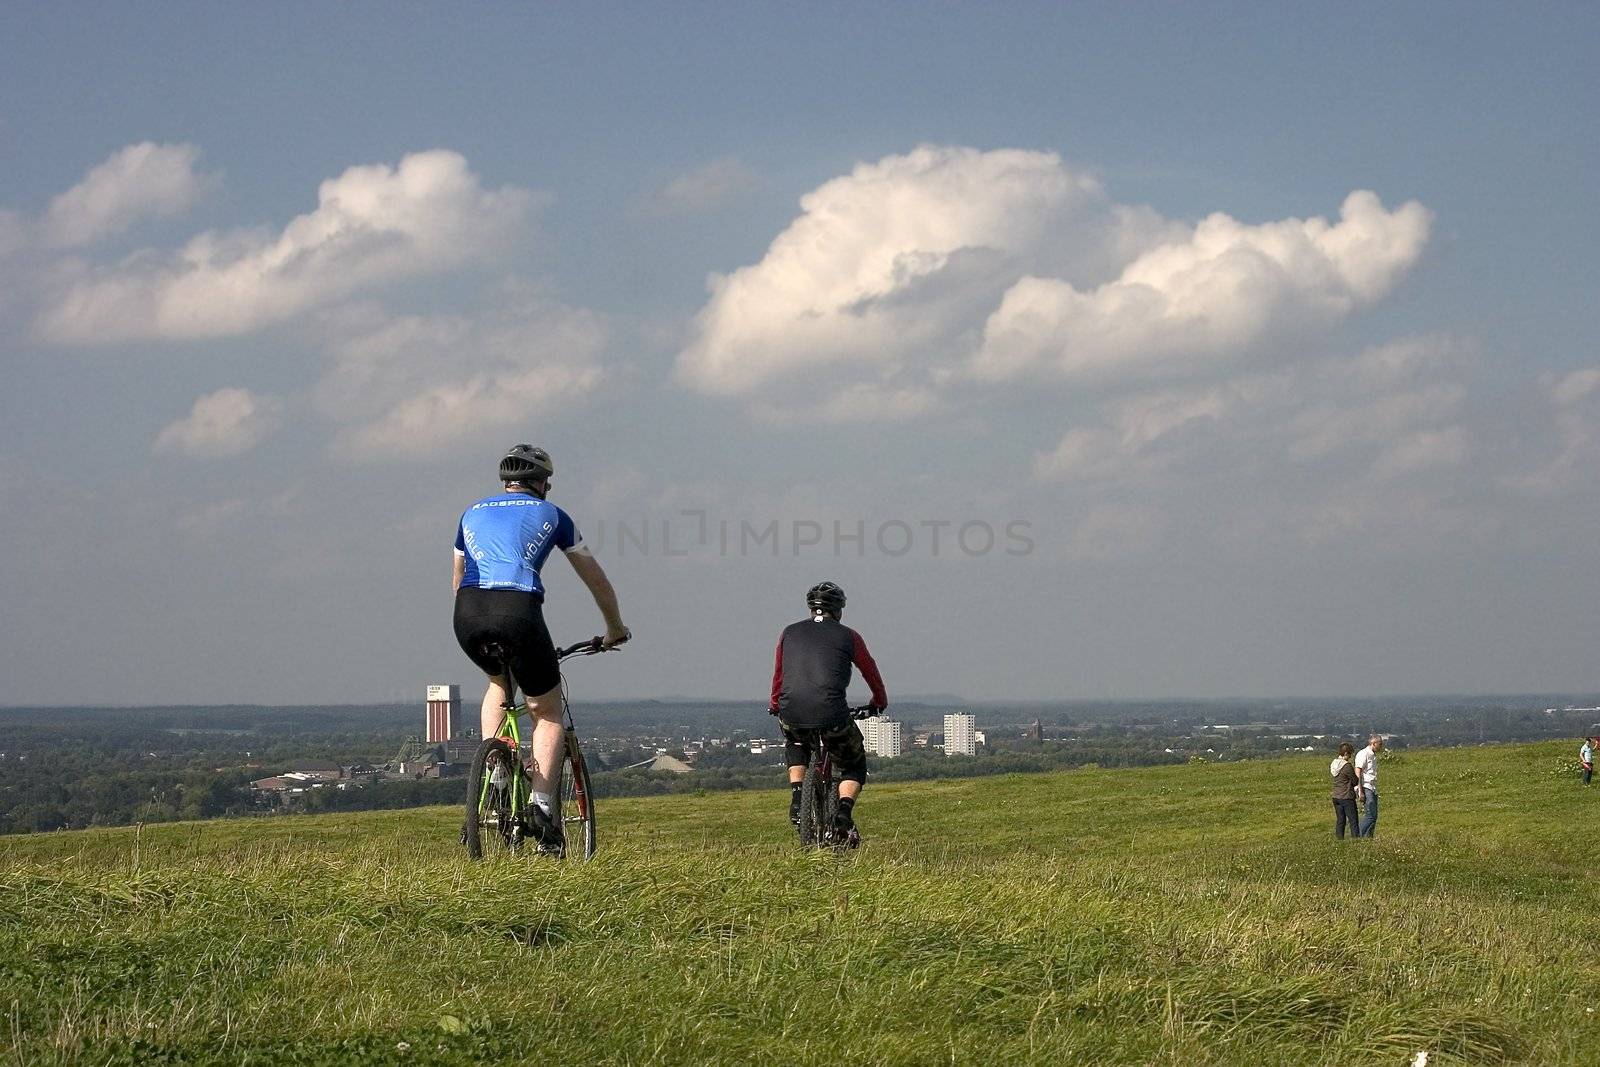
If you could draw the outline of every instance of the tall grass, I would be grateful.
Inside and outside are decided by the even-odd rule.
[[[1600,927],[1587,823],[1600,797],[1556,769],[1561,745],[1408,752],[1385,766],[1381,834],[1374,842],[1333,842],[1323,758],[870,786],[859,811],[868,846],[845,858],[799,852],[785,822],[786,791],[607,801],[601,809],[601,853],[587,866],[526,859],[469,864],[457,844],[455,809],[191,824],[0,839],[0,1056],[21,1063],[474,1063],[489,1059],[635,1063],[1402,1063],[1426,1049],[1432,1063],[1597,1063],[1600,972],[1590,958]]]

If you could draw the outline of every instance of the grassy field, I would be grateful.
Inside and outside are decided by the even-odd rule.
[[[456,809],[186,824],[0,839],[0,1062],[45,1063],[644,1063],[915,1063],[1404,1064],[1425,1049],[1431,1063],[1600,1063],[1600,891],[1588,821],[1600,798],[1558,770],[1572,744],[1400,752],[1384,766],[1380,838],[1371,842],[1333,842],[1324,754],[1271,761],[870,786],[860,817],[868,845],[843,859],[797,851],[784,818],[786,791],[607,801],[601,809],[601,853],[588,866],[527,859],[470,865],[456,843]]]

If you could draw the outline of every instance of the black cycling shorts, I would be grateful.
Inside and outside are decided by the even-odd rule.
[[[504,664],[489,648],[496,644],[504,651],[515,685],[528,695],[541,696],[560,685],[560,671],[552,640],[542,617],[542,601],[537,595],[517,590],[463,587],[457,590],[454,613],[454,632],[461,647],[475,664],[491,676],[500,674]]]
[[[805,766],[810,760],[812,747],[817,737],[825,738],[835,769],[835,777],[840,780],[864,783],[866,776],[866,756],[863,737],[856,722],[850,721],[839,727],[794,727],[780,720],[780,725],[785,741],[785,754],[788,767]]]

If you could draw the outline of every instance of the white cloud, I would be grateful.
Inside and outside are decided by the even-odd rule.
[[[232,498],[225,500],[187,506],[174,515],[174,525],[178,531],[200,540],[214,537],[218,531],[239,521],[251,511],[251,502],[245,498]]]
[[[84,268],[35,320],[36,333],[51,342],[91,344],[133,340],[219,337],[246,333],[373,286],[445,270],[496,251],[516,235],[534,199],[528,191],[510,187],[487,191],[457,152],[437,150],[408,155],[394,168],[384,165],[358,166],[320,184],[317,209],[294,219],[277,235],[262,231],[208,232],[195,237],[174,254],[141,253],[110,269]]]
[[[1430,213],[1414,201],[1388,212],[1373,193],[1358,190],[1345,199],[1339,224],[1316,218],[1247,225],[1221,213],[1203,220],[1188,239],[1149,250],[1129,264],[1116,280],[1085,292],[1060,278],[1023,277],[1011,288],[985,325],[983,344],[971,367],[977,377],[1000,380],[1038,372],[1076,379],[1122,378],[1197,360],[1225,360],[1273,335],[1334,320],[1384,295],[1419,256],[1430,226]]]
[[[1387,448],[1375,461],[1372,468],[1373,473],[1380,478],[1394,479],[1435,469],[1459,466],[1466,460],[1469,451],[1467,430],[1460,426],[1449,426],[1442,429],[1419,430],[1402,436]]]
[[[979,152],[972,149],[923,146],[908,154],[857,166],[852,173],[824,184],[801,199],[802,214],[774,240],[761,262],[710,280],[711,299],[697,318],[697,335],[679,357],[679,375],[696,389],[719,394],[747,394],[791,375],[831,367],[864,366],[877,376],[913,359],[922,361],[930,348],[951,356],[951,338],[979,321],[1024,264],[1048,256],[1050,240],[1086,217],[1102,215],[1108,207],[1093,180],[1068,171],[1054,154],[1020,151]]]
[[[1215,386],[1129,395],[1102,404],[1100,424],[1069,429],[1054,448],[1034,456],[1033,475],[1040,482],[1147,481],[1185,459],[1210,436],[1238,433],[1245,427],[1230,424],[1244,411],[1259,410],[1281,403],[1290,384],[1285,377],[1252,376]]]
[[[198,458],[219,458],[239,455],[255,447],[280,425],[281,403],[275,399],[238,388],[224,388],[197,398],[188,416],[165,427],[155,438],[152,450],[159,454],[175,454]]]
[[[195,145],[142,143],[126,146],[89,171],[81,182],[53,199],[41,222],[43,242],[57,248],[77,247],[122,232],[141,219],[149,216],[170,217],[186,211],[216,183],[216,177],[196,173],[195,165],[201,152]]]
[[[1513,488],[1544,495],[1563,495],[1600,480],[1600,367],[1589,367],[1559,375],[1547,375],[1542,382],[1547,417],[1555,432],[1557,440],[1555,454],[1529,471],[1508,479]]]
[[[442,383],[417,396],[398,404],[379,419],[339,436],[338,448],[359,461],[396,453],[417,454],[472,438],[485,429],[525,424],[529,419],[558,413],[564,400],[589,392],[600,382],[599,368],[547,364],[518,373],[477,374],[460,381]]]
[[[1577,370],[1549,381],[1547,388],[1551,399],[1558,408],[1569,409],[1600,390],[1600,367]]]
[[[864,382],[849,385],[815,400],[792,396],[787,402],[758,402],[752,410],[761,421],[780,425],[821,424],[839,424],[864,421],[902,422],[928,414],[940,406],[940,400],[934,390],[912,386],[884,386]]]
[[[1471,353],[1447,337],[1412,339],[1367,350],[1355,358],[1323,360],[1267,374],[1245,375],[1219,384],[1125,395],[1102,402],[1096,421],[1069,429],[1055,446],[1034,456],[1034,479],[1048,483],[1114,482],[1147,485],[1178,478],[1190,483],[1202,468],[1212,477],[1225,477],[1239,466],[1284,472],[1320,464],[1333,470],[1332,479],[1398,480],[1461,466],[1469,456],[1470,437],[1462,423],[1467,391],[1460,374]]]
[[[1426,384],[1413,389],[1374,395],[1336,396],[1325,399],[1313,397],[1290,419],[1292,438],[1287,453],[1290,458],[1300,460],[1319,459],[1357,447],[1393,442],[1418,425],[1433,425],[1456,416],[1465,400],[1465,388],[1460,382],[1449,381]]]
[[[847,397],[949,396],[968,379],[1006,380],[1027,376],[1072,380],[1123,380],[1227,359],[1286,330],[1327,323],[1383,296],[1415,262],[1427,238],[1430,214],[1416,202],[1387,211],[1372,192],[1354,192],[1346,199],[1340,222],[1296,218],[1254,226],[1217,214],[1192,227],[1163,219],[1150,209],[1112,203],[1095,179],[1070,169],[1051,153],[926,146],[864,165],[802,197],[802,213],[775,239],[760,262],[709,280],[710,297],[676,363],[681,381],[702,392],[748,398],[759,412],[785,406],[797,382],[828,381],[844,417],[881,418],[882,410]]]
[[[308,505],[301,490],[297,486],[266,496],[237,497],[211,501],[182,503],[173,510],[172,523],[177,532],[196,543],[212,542],[228,529],[269,522],[281,529],[286,518],[305,513]]]
[[[512,288],[502,306],[478,315],[407,316],[336,326],[345,334],[332,345],[333,364],[312,395],[317,409],[344,425],[334,440],[334,453],[359,461],[392,453],[419,454],[475,438],[486,430],[526,425],[531,418],[552,416],[594,390],[604,377],[597,359],[608,335],[602,318],[591,312],[564,307],[525,289]]]
[[[650,197],[646,206],[653,213],[660,215],[688,215],[709,212],[759,187],[760,181],[756,174],[734,157],[724,157],[710,162],[669,182]]]

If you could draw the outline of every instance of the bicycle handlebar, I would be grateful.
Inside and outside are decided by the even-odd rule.
[[[887,709],[878,708],[873,705],[869,704],[849,708],[848,712],[852,720],[860,720],[884,714]],[[768,713],[774,715],[778,714],[776,706],[769,705]]]
[[[558,662],[577,655],[593,655],[616,649],[623,641],[607,648],[604,644],[604,638],[598,635],[590,639],[556,650]]]

